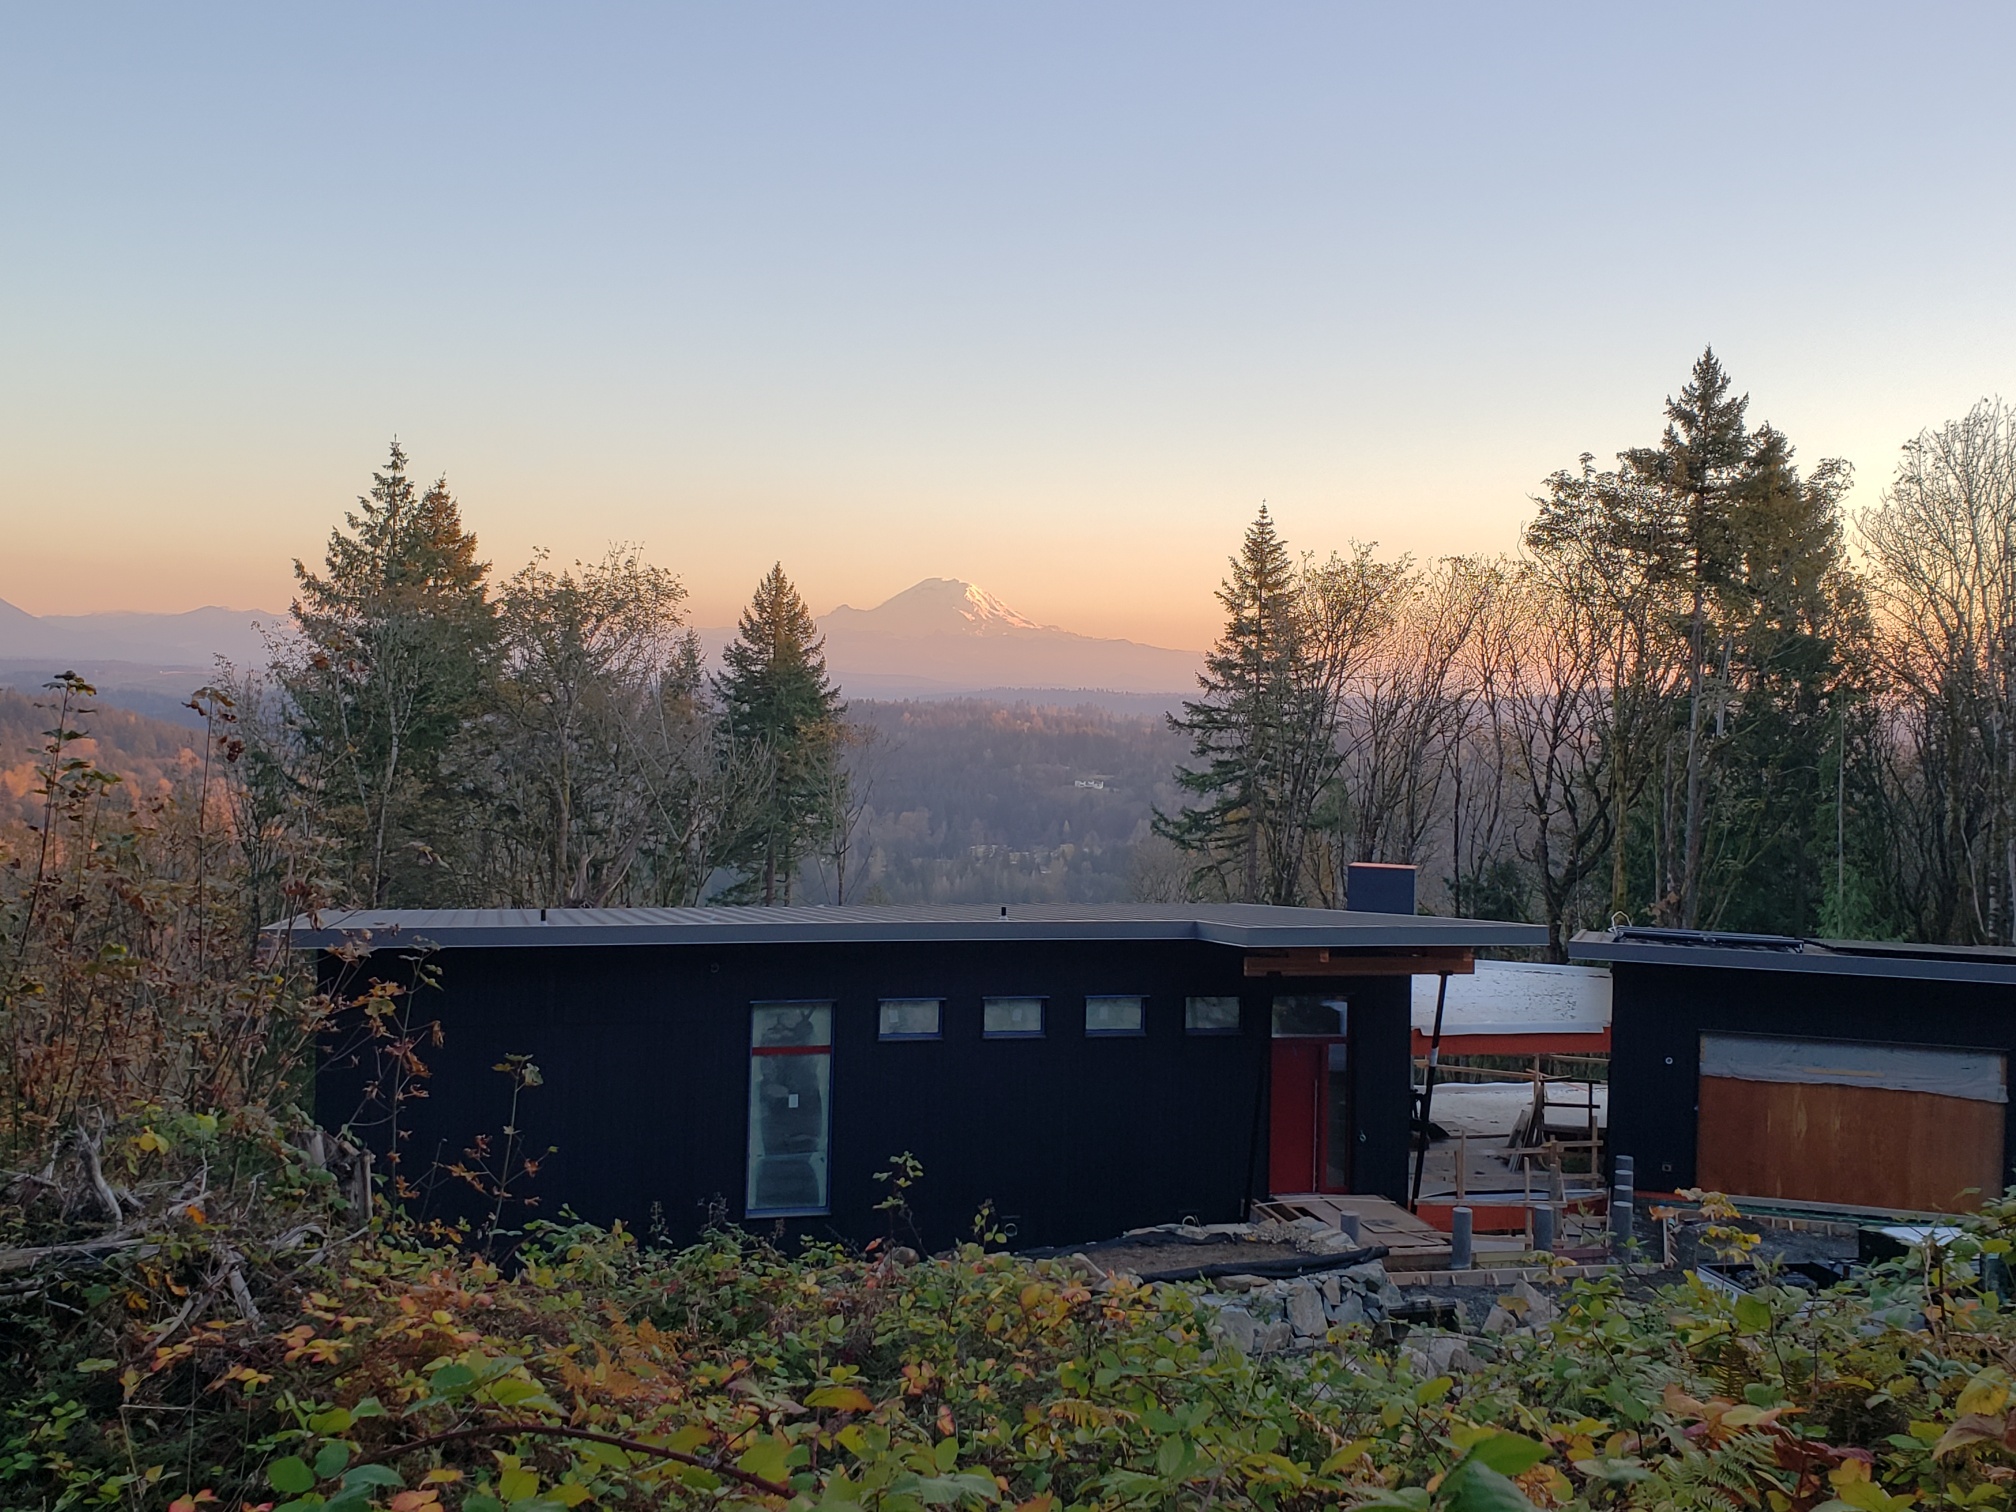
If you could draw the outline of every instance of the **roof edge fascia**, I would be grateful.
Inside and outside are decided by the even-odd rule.
[[[1664,966],[1683,969],[1717,969],[1797,975],[1872,977],[1892,979],[1979,983],[1987,985],[2016,986],[2016,964],[1870,955],[1849,955],[1612,941],[1600,936],[1570,941],[1570,962]]]

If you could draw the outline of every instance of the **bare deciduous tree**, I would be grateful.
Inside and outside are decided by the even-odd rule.
[[[1884,703],[1888,731],[1886,799],[1894,810],[1892,858],[1903,899],[1922,935],[1939,940],[2006,942],[2016,938],[2016,413],[1997,399],[1911,442],[1880,505],[1859,521],[1871,568],[1870,588],[1881,619],[1881,656],[1892,691]]]

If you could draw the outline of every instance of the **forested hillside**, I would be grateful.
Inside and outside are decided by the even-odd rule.
[[[1120,901],[1169,881],[1167,849],[1149,833],[1153,809],[1175,801],[1169,775],[1184,746],[1161,717],[1110,713],[1094,703],[1067,707],[963,699],[940,701],[854,701],[847,719],[869,736],[858,759],[857,817],[845,902]],[[89,733],[74,749],[124,779],[121,786],[133,795],[163,795],[201,761],[203,733],[89,698],[71,722]],[[37,755],[55,718],[49,691],[31,694],[0,688],[0,786],[10,816],[29,821],[39,814]],[[834,901],[834,868],[829,858],[807,867],[802,886],[812,901]]]
[[[121,786],[134,795],[162,796],[201,764],[203,733],[87,698],[72,721],[87,734],[73,746],[73,753],[121,776]],[[0,686],[0,819],[34,822],[42,813],[37,754],[49,738],[46,732],[55,724],[60,695],[43,689],[30,693]]]
[[[1150,831],[1153,812],[1176,801],[1170,775],[1184,745],[1158,716],[1113,714],[1093,704],[1062,707],[963,699],[938,702],[853,702],[848,718],[872,735],[856,761],[860,808],[846,901],[907,902],[1125,901],[1156,878],[1145,873],[1164,849]]]

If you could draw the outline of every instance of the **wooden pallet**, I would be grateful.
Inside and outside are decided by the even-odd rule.
[[[1357,1215],[1364,1244],[1385,1246],[1390,1252],[1384,1263],[1389,1271],[1447,1269],[1451,1253],[1448,1238],[1394,1202],[1378,1196],[1334,1194],[1296,1194],[1276,1197],[1255,1205],[1255,1218],[1287,1222],[1313,1217],[1334,1228],[1340,1216],[1347,1212]]]

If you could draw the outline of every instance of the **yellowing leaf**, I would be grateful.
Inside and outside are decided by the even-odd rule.
[[[1871,1481],[1860,1481],[1838,1488],[1839,1499],[1860,1512],[1901,1512],[1912,1505],[1916,1498],[1912,1494],[1892,1495]]]
[[[498,1478],[497,1491],[498,1498],[508,1504],[530,1497],[538,1490],[538,1477],[534,1471],[518,1467],[502,1470]]]
[[[1492,1426],[1473,1423],[1459,1419],[1452,1421],[1449,1430],[1449,1438],[1458,1452],[1466,1452],[1478,1443],[1495,1435],[1499,1430]]]
[[[737,1467],[746,1473],[775,1482],[783,1482],[788,1474],[786,1459],[789,1448],[788,1440],[773,1437],[760,1439],[737,1459]]]
[[[1977,1374],[1962,1391],[1956,1403],[1956,1410],[1962,1414],[1994,1415],[2003,1411],[2009,1400],[2008,1379],[2000,1369],[1991,1367]]]
[[[1960,1418],[1946,1430],[1934,1448],[1934,1457],[1938,1458],[1978,1443],[2001,1441],[2006,1425],[2002,1418],[1969,1413]]]
[[[825,1408],[856,1412],[869,1410],[873,1404],[870,1398],[857,1388],[849,1386],[824,1386],[809,1392],[805,1398],[805,1405],[815,1408]]]
[[[1348,1443],[1331,1454],[1322,1464],[1319,1473],[1326,1476],[1332,1475],[1365,1457],[1375,1440],[1367,1438],[1361,1438]]]

